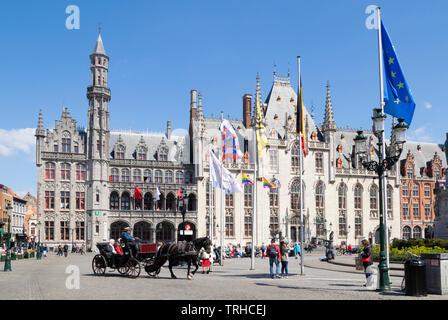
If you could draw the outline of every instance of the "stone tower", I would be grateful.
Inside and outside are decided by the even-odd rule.
[[[107,221],[108,211],[108,187],[107,187],[109,172],[109,139],[110,135],[109,124],[109,114],[110,90],[107,86],[108,67],[109,59],[104,49],[101,34],[99,34],[93,53],[90,55],[91,67],[91,83],[87,90],[87,97],[89,101],[87,135],[87,178],[89,182],[87,185],[86,202],[87,234],[87,241],[94,243],[107,240],[108,234],[108,225]]]
[[[335,122],[333,110],[332,106],[332,102],[330,90],[330,84],[328,80],[327,85],[327,89],[325,110],[324,121],[322,128],[322,132],[325,138],[325,142],[329,144],[329,150],[330,150],[328,163],[329,167],[329,179],[330,183],[334,183],[335,179],[335,134],[337,130],[337,127]]]

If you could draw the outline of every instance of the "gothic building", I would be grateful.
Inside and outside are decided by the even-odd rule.
[[[243,119],[227,118],[235,128],[244,157],[239,160],[225,161],[223,165],[240,181],[243,172],[253,180],[257,166],[259,180],[264,177],[276,185],[277,189],[264,189],[260,180],[254,185],[243,184],[243,193],[224,195],[220,189],[212,190],[209,180],[209,159],[211,149],[220,158],[222,151],[222,140],[219,128],[222,116],[206,116],[202,93],[194,89],[190,93],[190,118],[189,133],[184,136],[173,135],[170,120],[164,134],[125,132],[111,130],[109,126],[111,92],[107,85],[109,59],[99,35],[94,51],[90,56],[91,83],[87,90],[89,104],[86,130],[79,128],[66,108],[52,130],[44,130],[41,112],[36,133],[36,162],[38,170],[38,212],[41,225],[41,241],[50,245],[66,242],[94,244],[112,238],[117,239],[125,226],[130,226],[136,236],[149,241],[176,241],[185,227],[178,206],[184,202],[187,207],[185,222],[193,231],[192,237],[211,235],[215,243],[219,244],[222,230],[225,243],[246,245],[251,242],[252,228],[256,230],[255,244],[267,243],[273,237],[279,236],[295,242],[303,231],[306,241],[327,237],[333,231],[335,243],[343,241],[357,245],[360,237],[368,237],[378,242],[379,195],[377,175],[363,168],[354,151],[354,139],[358,134],[357,130],[341,128],[337,126],[329,82],[326,89],[325,113],[322,125],[316,124],[313,112],[305,111],[306,153],[303,171],[299,173],[299,146],[295,132],[297,95],[290,83],[290,77],[281,77],[274,74],[272,86],[263,103],[260,87],[260,79],[257,74],[255,95],[244,94],[242,103]],[[409,179],[403,168],[414,167],[412,183],[419,184],[420,212],[430,204],[432,209],[434,198],[424,198],[426,187],[434,188],[437,169],[441,173],[446,166],[445,155],[437,144],[421,144],[424,152],[418,153],[413,143],[407,143],[401,157],[403,161],[387,172],[387,213],[390,238],[407,236],[407,228],[424,227],[434,219],[434,212],[427,216],[413,214],[412,219],[403,216],[405,199],[402,187]],[[254,128],[257,99],[261,104],[263,122],[269,143],[261,159],[257,159]],[[377,138],[370,130],[364,132],[368,160],[378,160]],[[300,174],[303,178],[303,208],[304,224],[300,224]],[[142,200],[134,198],[134,186],[142,190]],[[181,188],[186,198],[179,202],[176,195]],[[161,198],[156,201],[158,188]],[[254,203],[256,210],[255,220],[253,214]],[[409,151],[417,161],[409,157]],[[423,232],[414,234],[425,236]]]

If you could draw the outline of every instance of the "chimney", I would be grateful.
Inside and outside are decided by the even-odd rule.
[[[191,93],[191,100],[190,107],[191,105],[190,115],[190,119],[192,120],[196,120],[197,118],[196,110],[198,109],[196,108],[197,102],[197,92],[194,88],[190,93]]]
[[[252,95],[250,94],[245,94],[243,97],[243,123],[247,130],[248,129],[251,127],[251,107]]]
[[[168,140],[170,140],[171,134],[171,122],[169,119],[167,122],[166,136]]]

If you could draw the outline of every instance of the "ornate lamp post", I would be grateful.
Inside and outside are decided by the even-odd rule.
[[[355,151],[361,162],[364,168],[377,173],[379,181],[379,202],[380,214],[379,218],[380,230],[380,252],[379,275],[379,291],[385,291],[390,290],[390,284],[385,246],[386,238],[386,230],[384,224],[384,198],[383,193],[385,180],[384,175],[385,171],[392,169],[395,163],[397,163],[402,152],[408,126],[404,123],[404,119],[398,119],[398,124],[393,128],[391,145],[384,149],[388,151],[384,154],[383,149],[384,123],[386,116],[379,107],[373,110],[373,129],[374,133],[378,139],[379,157],[379,161],[367,161],[366,142],[366,138],[360,130],[355,140]]]
[[[41,258],[40,241],[41,239],[41,234],[40,230],[41,226],[41,222],[39,220],[37,224],[38,226],[38,237],[37,252],[36,256],[37,260],[40,260]]]
[[[12,210],[13,208],[9,203],[6,208],[7,209],[8,219],[8,227],[7,246],[7,250],[4,268],[4,271],[12,271],[11,266],[11,250],[10,246],[11,228],[11,220]]]

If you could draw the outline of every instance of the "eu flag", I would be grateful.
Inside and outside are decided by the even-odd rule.
[[[415,104],[408,85],[405,79],[394,49],[383,23],[381,23],[381,38],[383,50],[384,68],[386,84],[385,87],[385,96],[384,100],[385,104],[384,108],[384,112],[397,118],[403,118],[408,125],[411,123],[415,108]]]

